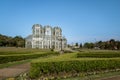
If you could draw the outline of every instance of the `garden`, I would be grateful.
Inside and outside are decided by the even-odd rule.
[[[100,50],[96,51],[97,50],[93,51],[95,50],[91,51],[87,51],[72,53],[68,53],[57,56],[53,56],[48,58],[41,58],[33,60],[32,60],[31,64],[31,68],[29,74],[30,78],[41,79],[45,78],[46,79],[60,79],[72,77],[79,76],[79,77],[82,76],[86,76],[95,74],[99,74],[104,72],[119,71],[120,69],[120,52],[118,51],[104,51]]]
[[[77,77],[77,79],[80,78],[84,78],[82,77],[93,75],[107,73],[112,72],[110,73],[116,72],[120,72],[120,51],[114,50],[92,50],[88,49],[82,50],[82,49],[76,52],[70,52],[68,51],[62,54],[59,54],[59,52],[51,51],[52,50],[34,49],[16,48],[0,48],[0,68],[3,68],[20,64],[25,63],[30,63],[30,70],[21,74],[16,76],[15,79],[19,80],[23,79],[44,80],[54,80],[67,79]]]

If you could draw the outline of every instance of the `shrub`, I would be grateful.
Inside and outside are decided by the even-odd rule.
[[[71,73],[88,72],[99,71],[104,70],[108,70],[120,68],[120,59],[113,59],[109,60],[111,59],[105,60],[80,60],[70,59],[72,60],[60,61],[55,61],[57,60],[53,61],[41,62],[42,61],[36,62],[32,62],[31,65],[31,69],[29,74],[31,78],[36,78],[40,76],[42,76],[46,74],[52,74],[56,73],[58,74],[62,72]]]
[[[64,50],[64,53],[74,53],[72,51],[68,50]]]
[[[120,57],[120,53],[116,52],[88,52],[84,53],[78,53],[77,56],[79,58],[84,57],[97,58],[109,58]]]
[[[42,57],[50,55],[57,55],[59,53],[55,52],[47,52],[45,53],[44,51],[43,53],[31,54],[22,54],[18,55],[20,54],[14,55],[1,55],[0,58],[0,64],[9,62],[18,61],[29,59],[37,58],[38,57]]]

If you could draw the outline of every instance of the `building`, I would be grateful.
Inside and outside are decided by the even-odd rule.
[[[60,27],[56,27],[52,28],[52,27],[48,25],[43,27],[42,25],[38,24],[34,24],[32,28],[32,35],[28,35],[30,36],[26,37],[26,41],[25,46],[27,48],[33,48],[48,49],[52,49],[50,48],[59,49],[60,50],[61,49],[62,50],[63,49],[67,47],[67,39],[66,38],[62,36],[62,29]]]

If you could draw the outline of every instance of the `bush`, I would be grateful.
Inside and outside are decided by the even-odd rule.
[[[120,53],[116,52],[85,52],[87,53],[83,52],[85,53],[78,53],[77,56],[79,58],[84,57],[97,58],[109,58],[120,57]]]
[[[38,57],[42,57],[50,55],[57,55],[59,53],[55,52],[47,52],[45,53],[44,51],[43,53],[31,54],[22,54],[18,55],[20,54],[12,55],[1,55],[0,58],[0,64],[9,62],[18,61],[29,59],[37,58]]]
[[[64,53],[74,53],[72,51],[68,50],[64,50]]]
[[[72,60],[62,61],[55,61],[57,60],[53,61],[51,61],[43,62],[45,61],[41,62],[42,61],[36,62],[32,62],[31,65],[31,69],[29,74],[31,78],[36,78],[42,76],[46,74],[51,74],[51,75],[55,73],[60,74],[58,73],[64,72],[69,73],[73,73],[77,72],[75,73],[84,72],[91,72],[95,71],[108,70],[120,68],[120,59],[115,59],[111,60],[113,59],[109,60],[111,59],[105,60],[80,60],[70,59]]]

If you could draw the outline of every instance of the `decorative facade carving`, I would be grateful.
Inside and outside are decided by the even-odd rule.
[[[34,24],[32,28],[32,35],[29,35],[26,39],[26,43],[25,44],[26,48],[33,48],[48,49],[54,48],[57,49],[62,49],[66,48],[67,44],[67,39],[66,38],[62,36],[62,31],[60,27],[56,27],[52,28],[52,27],[48,25],[43,27],[42,25],[38,24]]]

